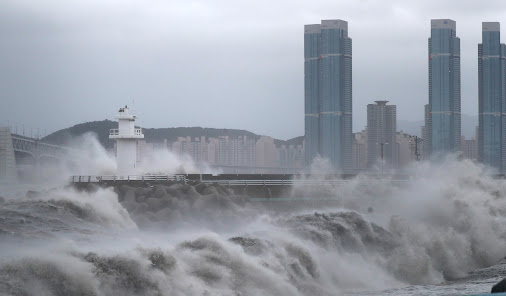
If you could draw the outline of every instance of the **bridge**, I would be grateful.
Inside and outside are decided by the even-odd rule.
[[[17,175],[18,163],[23,156],[31,159],[31,163],[36,165],[42,158],[63,159],[68,154],[69,149],[63,147],[42,142],[40,140],[24,136],[10,133],[10,127],[0,127],[0,180],[5,179],[15,179]]]
[[[37,160],[43,157],[47,157],[60,158],[66,155],[68,151],[68,148],[63,147],[42,142],[36,139],[30,138],[23,136],[15,134],[11,134],[14,152],[18,152],[27,153]]]

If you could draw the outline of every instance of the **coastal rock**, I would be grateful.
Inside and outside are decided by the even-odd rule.
[[[174,189],[179,189],[183,187],[184,186],[180,183],[175,183],[171,185],[170,184],[169,188]]]
[[[187,191],[185,195],[185,199],[186,199],[193,203],[194,202],[199,198],[201,197],[201,194],[197,191],[196,191],[194,187],[192,187]]]
[[[153,191],[153,188],[149,187],[145,188],[139,188],[135,189],[135,194],[137,197],[142,196],[146,196],[150,195]]]
[[[133,214],[138,215],[145,213],[147,210],[148,212],[149,206],[145,203],[139,203],[137,207],[133,212]]]
[[[181,191],[184,193],[188,192],[188,189],[189,191],[192,187],[193,189],[193,187],[187,184],[186,184],[181,187]]]
[[[182,185],[178,183],[176,183],[166,188],[166,192],[173,196],[178,197],[182,195],[181,189],[182,187]]]
[[[133,190],[129,190],[131,191],[127,191],[125,195],[124,193],[124,197],[123,201],[130,201],[135,202],[136,200],[135,195],[135,191]]]
[[[163,208],[163,202],[161,198],[149,198],[145,200],[145,202],[149,207],[149,208],[152,212],[156,212]]]
[[[194,187],[196,191],[200,194],[202,194],[203,190],[208,186],[204,183],[200,183],[194,186]]]
[[[153,222],[157,222],[160,221],[160,220],[156,214],[152,212],[146,212],[145,215],[148,219],[149,220]]]
[[[191,210],[191,205],[189,201],[187,200],[179,199],[181,200],[176,200],[176,202],[174,206],[174,209],[178,209],[179,211],[187,213],[188,212]]]
[[[171,223],[171,222],[174,223],[179,222],[182,218],[181,219],[181,214],[176,210],[172,210],[168,208],[166,208],[156,213],[156,215],[160,222],[161,221],[165,221]]]
[[[86,185],[86,191],[90,192],[94,192],[98,191],[101,187],[96,184],[90,183]]]
[[[138,196],[136,196],[135,200],[139,203],[144,202],[146,200],[146,196],[142,195]]]
[[[166,189],[166,187],[162,185],[156,185],[155,188],[155,192],[151,196],[155,198],[161,198],[167,194]]]
[[[210,195],[212,194],[221,195],[218,191],[216,187],[212,186],[207,186],[209,187],[205,188],[201,194],[204,195]]]
[[[124,195],[129,192],[131,191],[133,193],[135,192],[136,188],[131,186],[125,185],[121,185],[119,188],[120,193]]]
[[[506,278],[505,278],[499,282],[492,287],[491,292],[492,293],[501,293],[506,292]]]
[[[225,187],[219,186],[218,187],[217,185],[216,190],[219,194],[223,196],[227,196],[229,195]]]
[[[127,211],[131,212],[133,211],[137,208],[138,204],[136,202],[132,201],[125,201],[121,202],[121,204]]]
[[[172,212],[173,211],[169,208],[164,208],[156,213],[156,216],[157,214],[159,220],[163,220],[168,221],[170,219]]]

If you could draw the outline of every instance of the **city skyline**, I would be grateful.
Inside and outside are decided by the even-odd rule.
[[[452,18],[458,22],[459,36],[462,40],[462,110],[464,114],[477,115],[477,96],[476,45],[481,39],[480,22],[499,20],[505,16],[506,4],[498,0],[477,4],[452,1],[442,4],[432,1],[401,3],[390,1],[380,3],[349,1],[337,3],[322,1],[319,5],[295,3],[289,5],[275,4],[285,9],[286,14],[277,16],[264,12],[260,1],[245,11],[243,5],[212,2],[193,7],[176,1],[170,5],[129,1],[121,5],[89,1],[70,4],[52,0],[43,5],[30,1],[3,1],[0,8],[3,47],[0,51],[0,63],[3,70],[0,95],[5,103],[0,114],[3,119],[52,131],[81,122],[113,118],[114,113],[107,111],[133,102],[142,119],[139,125],[152,127],[173,126],[201,126],[244,129],[285,139],[303,134],[304,122],[299,115],[303,108],[301,25],[322,19],[339,18],[350,21],[350,35],[354,36],[354,123],[355,132],[365,125],[366,115],[362,108],[373,98],[388,100],[397,105],[399,119],[423,120],[423,106],[427,98],[426,58],[427,25],[430,19],[440,17]],[[285,125],[271,125],[282,109]],[[179,111],[181,105],[194,107],[186,115]],[[51,116],[55,106],[66,111],[58,116]],[[187,18],[183,20],[173,16],[185,9]],[[40,111],[26,116],[26,106]],[[204,25],[206,34],[200,34]],[[370,54],[371,44],[375,54]]]

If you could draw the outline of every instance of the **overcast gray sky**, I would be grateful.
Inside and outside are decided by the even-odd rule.
[[[196,1],[186,0],[163,1],[159,0],[1,0],[0,8],[0,126],[8,120],[52,131],[83,122],[113,118],[119,106],[135,103],[135,109],[140,116],[140,126],[152,127],[196,126],[243,129],[284,139],[303,135],[303,32],[304,24],[318,23],[323,19],[341,19],[349,21],[349,35],[353,40],[353,130],[361,130],[366,124],[366,104],[382,99],[397,105],[398,119],[419,120],[423,119],[423,106],[427,101],[427,39],[430,34],[430,18],[451,18],[457,22],[457,36],[461,38],[462,92],[462,112],[471,115],[477,114],[477,45],[481,39],[481,22],[506,20],[506,1],[380,0],[278,0],[235,1],[215,0]]]

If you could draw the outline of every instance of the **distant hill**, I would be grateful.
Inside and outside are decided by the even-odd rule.
[[[211,137],[228,136],[235,138],[239,136],[246,136],[257,140],[261,136],[245,130],[192,127],[177,127],[173,128],[143,128],[146,142],[162,142],[165,138],[170,142],[176,141],[178,137],[185,137],[189,136],[193,138],[204,136],[207,138]],[[80,136],[88,132],[94,132],[97,136],[100,143],[107,148],[112,148],[115,142],[109,139],[109,130],[117,127],[117,122],[109,120],[82,123],[55,132],[41,139],[46,142],[64,146],[69,144],[73,138]],[[397,120],[397,130],[413,135],[420,136],[421,130],[421,126],[424,125],[424,120],[417,121]],[[462,114],[462,134],[467,138],[475,137],[475,128],[478,123],[478,117]],[[300,136],[287,140],[274,139],[276,146],[285,145],[302,145],[304,136]]]
[[[198,137],[205,136],[206,138],[211,137],[228,136],[235,139],[239,136],[246,136],[257,140],[261,136],[245,130],[227,129],[222,129],[195,127],[177,127],[175,128],[143,128],[146,142],[161,142],[166,139],[170,142],[176,141],[178,137],[185,137],[189,136],[193,138]],[[53,133],[43,138],[44,142],[60,145],[66,145],[70,143],[73,138],[80,136],[88,132],[92,132],[96,133],[99,141],[105,148],[112,148],[114,144],[114,140],[109,140],[109,130],[117,127],[117,122],[108,120],[83,123],[75,125],[69,128],[63,129]],[[274,139],[276,145],[301,145],[303,141],[303,135],[292,139],[284,140]]]
[[[113,147],[114,141],[109,139],[109,130],[117,127],[118,123],[113,121],[107,120],[102,121],[98,121],[88,122],[80,124],[75,125],[69,128],[63,129],[55,132],[43,138],[42,137],[42,141],[53,144],[57,145],[61,145],[65,146],[71,143],[72,139],[80,136],[88,132],[94,132],[97,136],[99,141],[104,147],[109,148]]]

